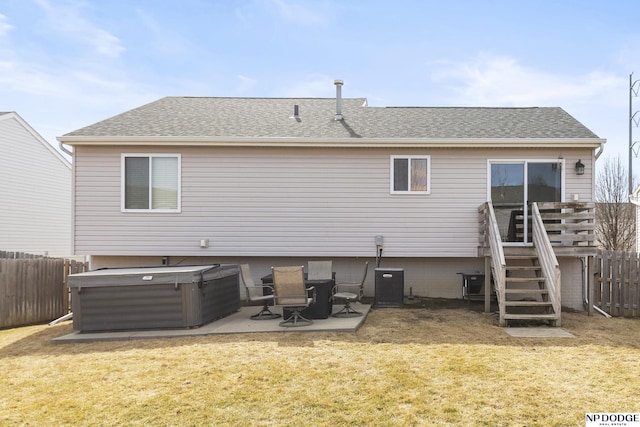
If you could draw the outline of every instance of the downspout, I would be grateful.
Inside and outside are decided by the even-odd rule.
[[[604,150],[604,143],[600,143],[600,146],[598,150],[595,154],[595,160],[598,160],[599,156],[600,157]]]
[[[68,155],[73,158],[73,152],[69,150],[64,146],[63,142],[59,141],[58,145],[59,145],[60,150],[62,151]]]
[[[599,313],[607,318],[611,318],[613,317],[595,305],[592,307]]]
[[[589,311],[589,300],[588,277],[588,257],[581,257],[582,267],[582,284],[583,302],[583,306],[586,311]],[[600,143],[598,150],[595,154],[595,161],[597,161],[602,154],[604,150],[604,143]]]
[[[582,267],[582,283],[583,305],[584,308],[587,312],[589,309],[589,300],[588,277],[588,266],[587,257],[581,257]]]

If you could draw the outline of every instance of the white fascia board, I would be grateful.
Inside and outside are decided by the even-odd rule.
[[[421,147],[430,148],[501,148],[516,147],[520,148],[524,146],[532,148],[599,148],[607,139],[595,138],[515,138],[511,139],[493,138],[444,139],[410,138],[387,139],[359,138],[326,139],[318,138],[274,138],[210,137],[151,137],[145,136],[109,137],[62,136],[57,138],[62,143],[72,146],[91,146],[99,145],[122,146],[128,145],[155,146],[221,146],[280,147],[378,147],[411,148]]]

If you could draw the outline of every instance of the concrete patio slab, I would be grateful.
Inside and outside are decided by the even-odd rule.
[[[506,333],[513,337],[522,338],[572,338],[575,336],[564,329],[552,327],[508,327],[503,329]]]
[[[225,334],[257,333],[264,332],[317,332],[321,331],[342,332],[354,332],[363,324],[372,305],[358,304],[353,307],[364,314],[362,316],[346,318],[329,317],[328,319],[314,319],[313,325],[296,327],[283,327],[278,324],[283,319],[263,320],[253,320],[249,317],[259,311],[260,307],[243,307],[236,313],[197,328],[185,329],[150,330],[101,332],[76,332],[53,339],[53,343],[69,343],[107,341],[122,341],[138,339],[163,338]],[[334,313],[340,310],[343,306],[334,306],[333,311]]]

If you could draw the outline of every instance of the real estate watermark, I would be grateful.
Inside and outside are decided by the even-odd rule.
[[[585,413],[585,427],[640,427],[640,413]]]

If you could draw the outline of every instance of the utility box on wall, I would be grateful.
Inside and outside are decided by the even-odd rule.
[[[402,307],[404,299],[404,269],[400,268],[375,268],[375,292],[374,307]]]

